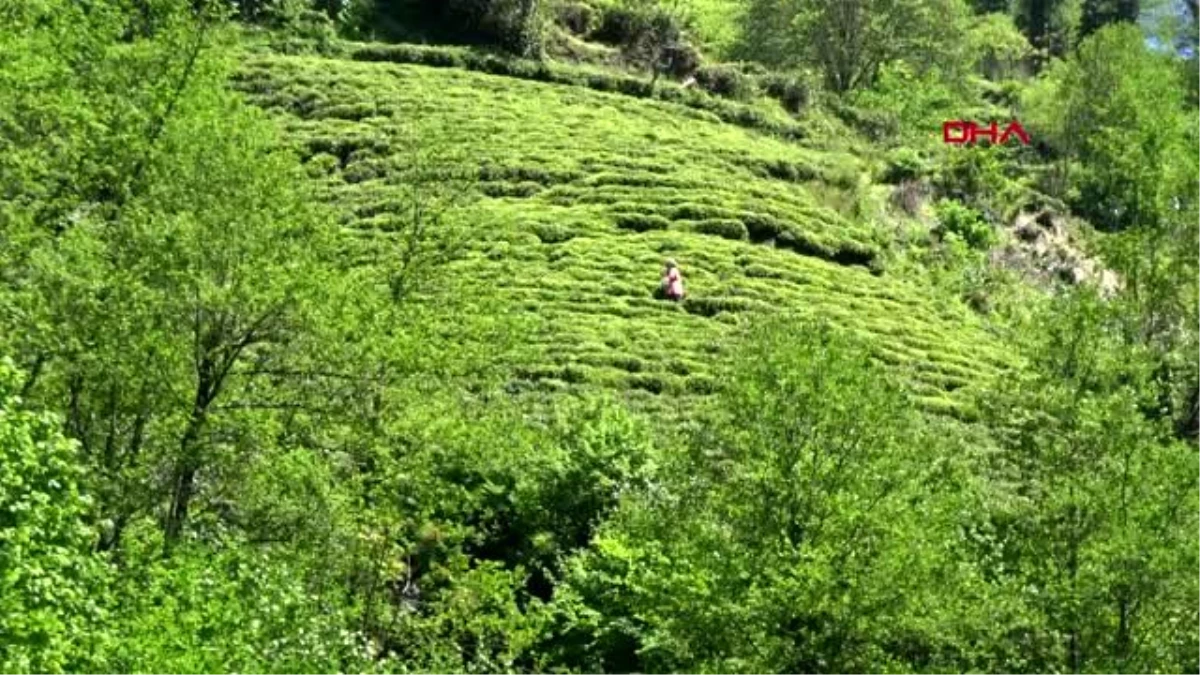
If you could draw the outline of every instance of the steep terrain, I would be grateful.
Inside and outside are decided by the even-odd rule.
[[[541,318],[542,336],[528,356],[537,365],[513,365],[513,389],[559,389],[596,386],[614,389],[647,406],[677,408],[679,400],[706,393],[712,388],[711,367],[722,356],[722,338],[753,313],[786,308],[834,322],[866,337],[878,359],[906,372],[922,405],[931,410],[957,411],[957,390],[1002,368],[1005,360],[976,316],[957,300],[938,296],[880,268],[879,254],[887,239],[869,223],[837,210],[838,192],[864,180],[855,157],[810,149],[719,121],[681,106],[572,87],[449,69],[288,56],[261,56],[247,63],[239,84],[255,103],[279,115],[288,136],[320,178],[323,193],[340,211],[348,228],[367,243],[392,236],[402,187],[396,177],[405,165],[408,138],[450,149],[453,157],[470,157],[467,169],[482,200],[467,213],[471,235],[453,273],[500,290],[512,306]],[[653,298],[663,259],[674,257],[685,272],[690,296],[681,306]]]

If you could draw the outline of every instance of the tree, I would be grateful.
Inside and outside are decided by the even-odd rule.
[[[603,39],[620,47],[624,60],[649,72],[652,87],[662,75],[690,72],[698,65],[695,53],[688,41],[693,18],[682,0],[659,2],[655,0],[626,0],[608,12],[599,33]]]
[[[901,60],[923,69],[936,65],[953,68],[961,45],[957,37],[961,31],[946,26],[958,26],[967,16],[967,7],[959,0],[852,0],[845,2],[817,2],[813,0],[764,0],[752,4],[748,10],[745,28],[766,31],[762,33],[745,32],[742,39],[747,45],[762,40],[761,46],[744,49],[770,65],[791,66],[801,59],[821,66],[829,87],[838,93],[871,86],[881,67],[894,60]]]
[[[1196,667],[1196,565],[1198,561],[1195,478],[1197,456],[1193,448],[1172,440],[1170,426],[1146,416],[1142,410],[1154,405],[1154,355],[1141,346],[1125,343],[1117,326],[1120,309],[1086,292],[1056,300],[1036,318],[1041,327],[1025,333],[1030,371],[987,392],[980,404],[1004,449],[997,457],[997,477],[1012,486],[1011,509],[995,514],[1007,535],[1000,539],[995,555],[1007,561],[1059,642],[1059,649],[1047,651],[1035,670],[1105,671],[1188,670]]]
[[[1017,25],[1025,34],[1031,44],[1041,54],[1034,63],[1039,68],[1051,57],[1063,57],[1073,44],[1075,39],[1075,31],[1079,22],[1079,0],[1017,0],[1014,10]]]
[[[19,196],[4,213],[12,225],[0,254],[6,261],[6,324],[13,327],[10,346],[33,365],[24,389],[32,399],[63,413],[67,432],[79,441],[100,498],[99,515],[113,524],[101,547],[114,548],[130,519],[159,512],[168,549],[182,534],[203,470],[239,448],[230,438],[245,438],[257,416],[288,406],[258,373],[294,358],[321,296],[338,288],[326,259],[329,232],[295,187],[299,178],[292,159],[278,150],[270,128],[223,87],[229,63],[212,42],[225,36],[217,26],[197,17],[188,1],[158,3],[155,36],[124,40],[122,14],[103,2],[92,14],[50,13],[23,26],[16,39],[27,62],[13,76],[30,78],[10,95],[24,98],[16,108],[15,128],[37,130],[43,116],[62,113],[67,123],[49,134],[14,135]],[[35,86],[39,72],[52,72],[61,79],[51,91]],[[61,45],[51,39],[59,32],[75,40]],[[38,184],[47,176],[50,196]]]
[[[984,630],[982,617],[968,609],[982,589],[970,563],[949,545],[970,493],[955,477],[964,466],[941,452],[897,387],[868,361],[866,354],[831,327],[781,321],[756,328],[727,374],[721,400],[686,442],[687,451],[663,457],[664,467],[602,527],[592,547],[574,560],[555,601],[564,618],[559,643],[573,666],[588,671],[809,672],[972,667],[953,661],[958,631]],[[1011,608],[1002,597],[990,602],[992,628]]]
[[[1114,231],[1135,226],[1156,227],[1171,211],[1184,211],[1196,198],[1190,184],[1182,180],[1193,149],[1186,130],[1189,124],[1176,72],[1165,58],[1148,52],[1139,28],[1129,25],[1114,25],[1093,34],[1069,60],[1054,67],[1023,103],[1033,133],[1041,135],[1059,152],[1082,163],[1074,180],[1079,190],[1074,206],[1100,227]]]
[[[1032,53],[1031,45],[1017,29],[1009,14],[991,13],[982,16],[973,21],[968,36],[970,52],[974,57],[976,70],[993,81],[999,81],[1012,76]]]
[[[651,87],[655,85],[660,76],[674,70],[678,56],[686,49],[686,41],[682,27],[685,20],[680,0],[673,0],[668,4],[659,5],[650,15],[647,28],[638,39],[638,44],[633,48],[648,64],[651,71]]]
[[[1106,25],[1116,22],[1123,22],[1136,23],[1140,13],[1140,0],[1084,0],[1080,28],[1080,38],[1085,38]]]
[[[1183,281],[1200,274],[1200,266],[1195,245],[1199,240],[1196,209],[1193,205],[1187,212],[1165,220],[1156,228],[1138,228],[1107,236],[1101,243],[1101,251],[1105,261],[1121,274],[1125,282],[1125,291],[1115,301],[1122,309],[1120,328],[1125,342],[1146,347],[1154,357],[1156,363],[1152,383],[1157,392],[1156,400],[1147,405],[1147,414],[1156,419],[1172,420],[1179,438],[1196,438],[1200,392],[1200,366],[1194,358],[1200,339],[1196,329],[1200,304],[1196,287]]]
[[[788,54],[789,32],[784,30],[791,18],[792,4],[790,0],[750,0],[739,16],[738,21],[739,36],[733,48],[736,57],[746,60],[755,61],[778,66],[786,64],[796,54]]]

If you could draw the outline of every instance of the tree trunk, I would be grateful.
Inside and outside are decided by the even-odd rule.
[[[1119,622],[1117,631],[1115,648],[1117,661],[1121,664],[1121,671],[1124,672],[1124,665],[1129,653],[1129,649],[1131,641],[1130,618],[1130,604],[1125,592],[1122,592],[1122,596],[1118,603],[1118,614]]]
[[[195,477],[200,465],[196,454],[196,440],[204,423],[205,413],[203,409],[197,408],[191,419],[180,444],[180,455],[173,473],[173,488],[171,504],[164,526],[164,556],[169,556],[180,536],[188,515],[188,511],[195,487]]]
[[[193,411],[180,441],[179,452],[172,475],[172,495],[170,508],[164,523],[164,556],[169,556],[180,536],[187,519],[190,502],[194,494],[196,474],[201,465],[198,444],[199,437],[207,418],[208,407],[214,399],[219,386],[218,371],[207,357],[199,361],[197,387]]]

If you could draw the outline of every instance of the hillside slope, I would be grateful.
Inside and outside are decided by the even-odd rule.
[[[998,373],[1007,359],[978,317],[958,300],[941,296],[881,268],[880,253],[889,243],[884,233],[843,205],[845,193],[866,182],[861,162],[849,155],[818,151],[718,121],[715,116],[670,103],[460,70],[300,56],[261,55],[247,61],[237,84],[254,103],[272,112],[318,178],[321,193],[339,210],[348,229],[369,245],[396,228],[408,139],[449,149],[475,181],[479,202],[461,215],[472,234],[452,273],[500,290],[506,302],[541,319],[540,344],[529,345],[528,361],[513,365],[513,389],[553,390],[605,386],[648,408],[674,408],[713,389],[713,366],[721,356],[727,335],[755,313],[788,309],[830,321],[864,336],[878,359],[905,372],[922,406],[932,411],[960,413],[963,387]],[[689,297],[681,306],[653,298],[663,259],[675,257],[687,277]]]

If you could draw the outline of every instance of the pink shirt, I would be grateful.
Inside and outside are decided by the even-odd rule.
[[[682,297],[684,290],[681,275],[676,267],[668,270],[667,277],[668,286],[667,291],[668,295],[676,297]]]

